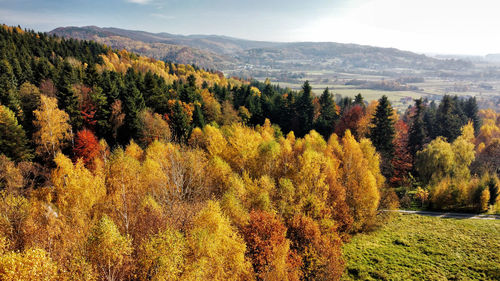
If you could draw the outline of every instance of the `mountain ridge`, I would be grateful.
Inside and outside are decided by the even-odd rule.
[[[48,32],[64,37],[96,41],[107,44],[114,48],[124,48],[137,53],[163,60],[170,60],[181,63],[193,63],[203,67],[223,69],[235,69],[247,64],[265,68],[294,70],[333,69],[382,69],[399,68],[432,70],[439,69],[461,69],[471,66],[470,62],[458,59],[441,59],[403,50],[350,43],[322,42],[283,42],[255,41],[220,35],[179,35],[165,32],[155,33],[137,30],[129,30],[111,27],[104,28],[93,26],[73,27],[60,27]],[[185,47],[181,52],[180,46]]]

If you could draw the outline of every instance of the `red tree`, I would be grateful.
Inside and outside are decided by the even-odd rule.
[[[300,255],[303,263],[302,266],[303,280],[340,280],[344,267],[344,262],[342,258],[342,249],[341,251],[342,242],[340,238],[332,235],[327,235],[322,233],[317,222],[307,216],[301,215],[296,215],[289,224],[287,236],[292,242],[291,249]]]
[[[80,111],[83,119],[83,123],[85,127],[92,128],[97,124],[97,120],[95,120],[96,108],[95,104],[91,97],[92,89],[88,87],[80,84],[77,88],[77,93],[79,97],[80,103]]]
[[[407,179],[409,173],[412,169],[412,165],[413,161],[411,154],[408,148],[408,139],[409,135],[408,132],[409,126],[402,120],[398,120],[395,125],[396,137],[393,142],[395,150],[394,156],[392,160],[393,170],[393,175],[389,182],[393,185],[400,185],[404,184]]]
[[[363,107],[359,105],[355,105],[344,112],[335,129],[335,133],[340,137],[342,137],[348,128],[357,140],[358,138],[358,130],[359,122],[364,115],[364,111]]]
[[[282,278],[286,276],[288,280],[298,280],[299,275],[297,263],[300,264],[300,261],[297,262],[297,257],[289,251],[289,242],[286,238],[286,233],[287,229],[277,216],[263,211],[251,211],[249,224],[244,227],[243,233],[247,246],[247,254],[252,262],[254,270],[258,280],[275,279],[270,276],[281,276]],[[285,268],[279,268],[279,265],[285,265]]]
[[[85,164],[86,165],[91,164],[93,160],[99,153],[99,143],[96,137],[93,132],[87,129],[83,129],[77,133],[75,140],[75,145],[73,150],[75,158],[75,160],[81,157]]]

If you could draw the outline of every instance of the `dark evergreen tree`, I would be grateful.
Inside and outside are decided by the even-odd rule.
[[[436,115],[437,109],[436,105],[434,101],[432,101],[429,105],[425,107],[423,119],[425,127],[425,131],[428,138],[431,140],[435,139],[439,134],[440,129],[438,125],[436,123]]]
[[[421,150],[426,141],[426,136],[424,123],[423,118],[423,111],[424,111],[422,98],[415,100],[414,116],[411,116],[411,121],[409,131],[408,141],[409,151],[414,160],[417,152]]]
[[[25,132],[21,126],[19,125],[14,113],[7,106],[0,105],[0,154],[4,154],[8,157],[15,161],[22,161],[31,159],[32,155],[29,147]]]
[[[179,142],[185,142],[188,137],[190,131],[189,120],[187,115],[182,107],[181,103],[178,101],[176,101],[172,109],[172,112],[169,117],[169,123],[173,136],[174,141]]]
[[[392,172],[392,166],[391,161],[394,154],[394,146],[393,142],[395,137],[394,120],[392,119],[393,111],[390,103],[384,94],[379,100],[379,103],[376,109],[375,115],[373,116],[372,123],[373,127],[371,128],[369,136],[373,144],[382,157],[382,163],[381,168],[382,172],[386,177],[390,177]]]
[[[104,137],[108,140],[111,140],[112,134],[111,125],[109,121],[110,117],[110,107],[108,101],[108,97],[105,95],[100,87],[94,87],[94,88],[90,96],[92,102],[95,107],[95,113],[94,120],[96,121],[95,130],[98,136]]]
[[[95,64],[94,64],[87,66],[87,68],[85,70],[85,75],[84,84],[88,86],[92,87],[98,84],[99,82],[99,75]]]
[[[459,136],[461,132],[461,128],[464,122],[462,121],[460,117],[457,113],[458,109],[457,110],[456,100],[449,96],[445,95],[442,100],[438,107],[436,115],[436,125],[439,129],[438,136],[442,136],[446,138],[448,142],[452,142]]]
[[[356,105],[361,105],[364,109],[366,106],[366,104],[365,104],[363,96],[362,97],[361,93],[358,93],[355,97],[353,104]]]
[[[335,129],[335,124],[339,117],[336,110],[336,106],[333,97],[330,93],[328,88],[326,88],[323,93],[319,98],[320,110],[320,114],[318,118],[315,123],[315,130],[317,131],[327,140],[334,131]]]
[[[17,94],[17,80],[10,64],[6,59],[2,59],[4,60],[0,60],[0,103],[8,107],[17,114],[21,113],[20,112],[20,103],[19,98]]]
[[[125,126],[122,127],[127,130],[125,137],[122,137],[122,141],[128,141],[127,135],[133,138],[137,138],[141,129],[142,124],[140,120],[140,112],[145,109],[145,102],[142,93],[137,89],[136,84],[137,75],[130,67],[127,72],[126,77],[124,93],[124,100],[123,98],[125,113]]]
[[[197,127],[202,128],[206,125],[205,124],[203,113],[200,105],[198,104],[196,104],[193,113],[193,119],[192,124],[193,122],[193,127]]]
[[[472,97],[465,101],[464,108],[464,112],[468,120],[472,120],[474,128],[476,134],[478,133],[482,123],[480,118],[478,114],[478,107],[477,102],[475,97]]]
[[[196,77],[192,74],[187,77],[187,81],[188,87],[195,88],[196,88]]]
[[[20,87],[19,94],[20,101],[23,114],[22,113],[22,118],[18,118],[23,127],[26,132],[28,137],[30,138],[35,130],[34,123],[33,125],[34,116],[33,111],[39,107],[40,103],[40,93],[38,88],[34,85],[29,83],[25,83]]]
[[[35,84],[39,86],[41,81],[46,80],[44,79],[49,79],[53,78],[52,66],[48,60],[47,58],[43,57],[41,58],[40,58],[36,64],[36,69],[34,74]]]
[[[314,111],[312,92],[312,89],[309,83],[309,81],[305,81],[302,87],[302,92],[296,101],[295,107],[297,119],[298,123],[293,125],[298,126],[293,128],[297,135],[301,137],[308,133],[312,128],[313,123]]]
[[[58,103],[59,107],[63,109],[67,112],[70,117],[70,121],[71,125],[75,128],[80,128],[82,125],[82,119],[79,108],[79,101],[77,96],[72,86],[77,82],[77,76],[74,70],[70,64],[64,61],[59,77],[57,84],[57,94]]]

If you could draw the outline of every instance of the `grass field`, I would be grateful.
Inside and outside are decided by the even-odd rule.
[[[496,220],[458,219],[446,219],[413,215],[396,214],[394,218],[384,226],[373,232],[354,236],[351,242],[344,245],[344,254],[346,261],[346,270],[342,280],[500,280],[500,221]]]

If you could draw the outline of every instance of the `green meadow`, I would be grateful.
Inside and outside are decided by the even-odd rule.
[[[346,262],[346,268],[342,280],[500,280],[500,220],[458,219],[447,219],[409,214],[395,214],[393,218],[386,224],[373,232],[355,235],[343,248]]]

